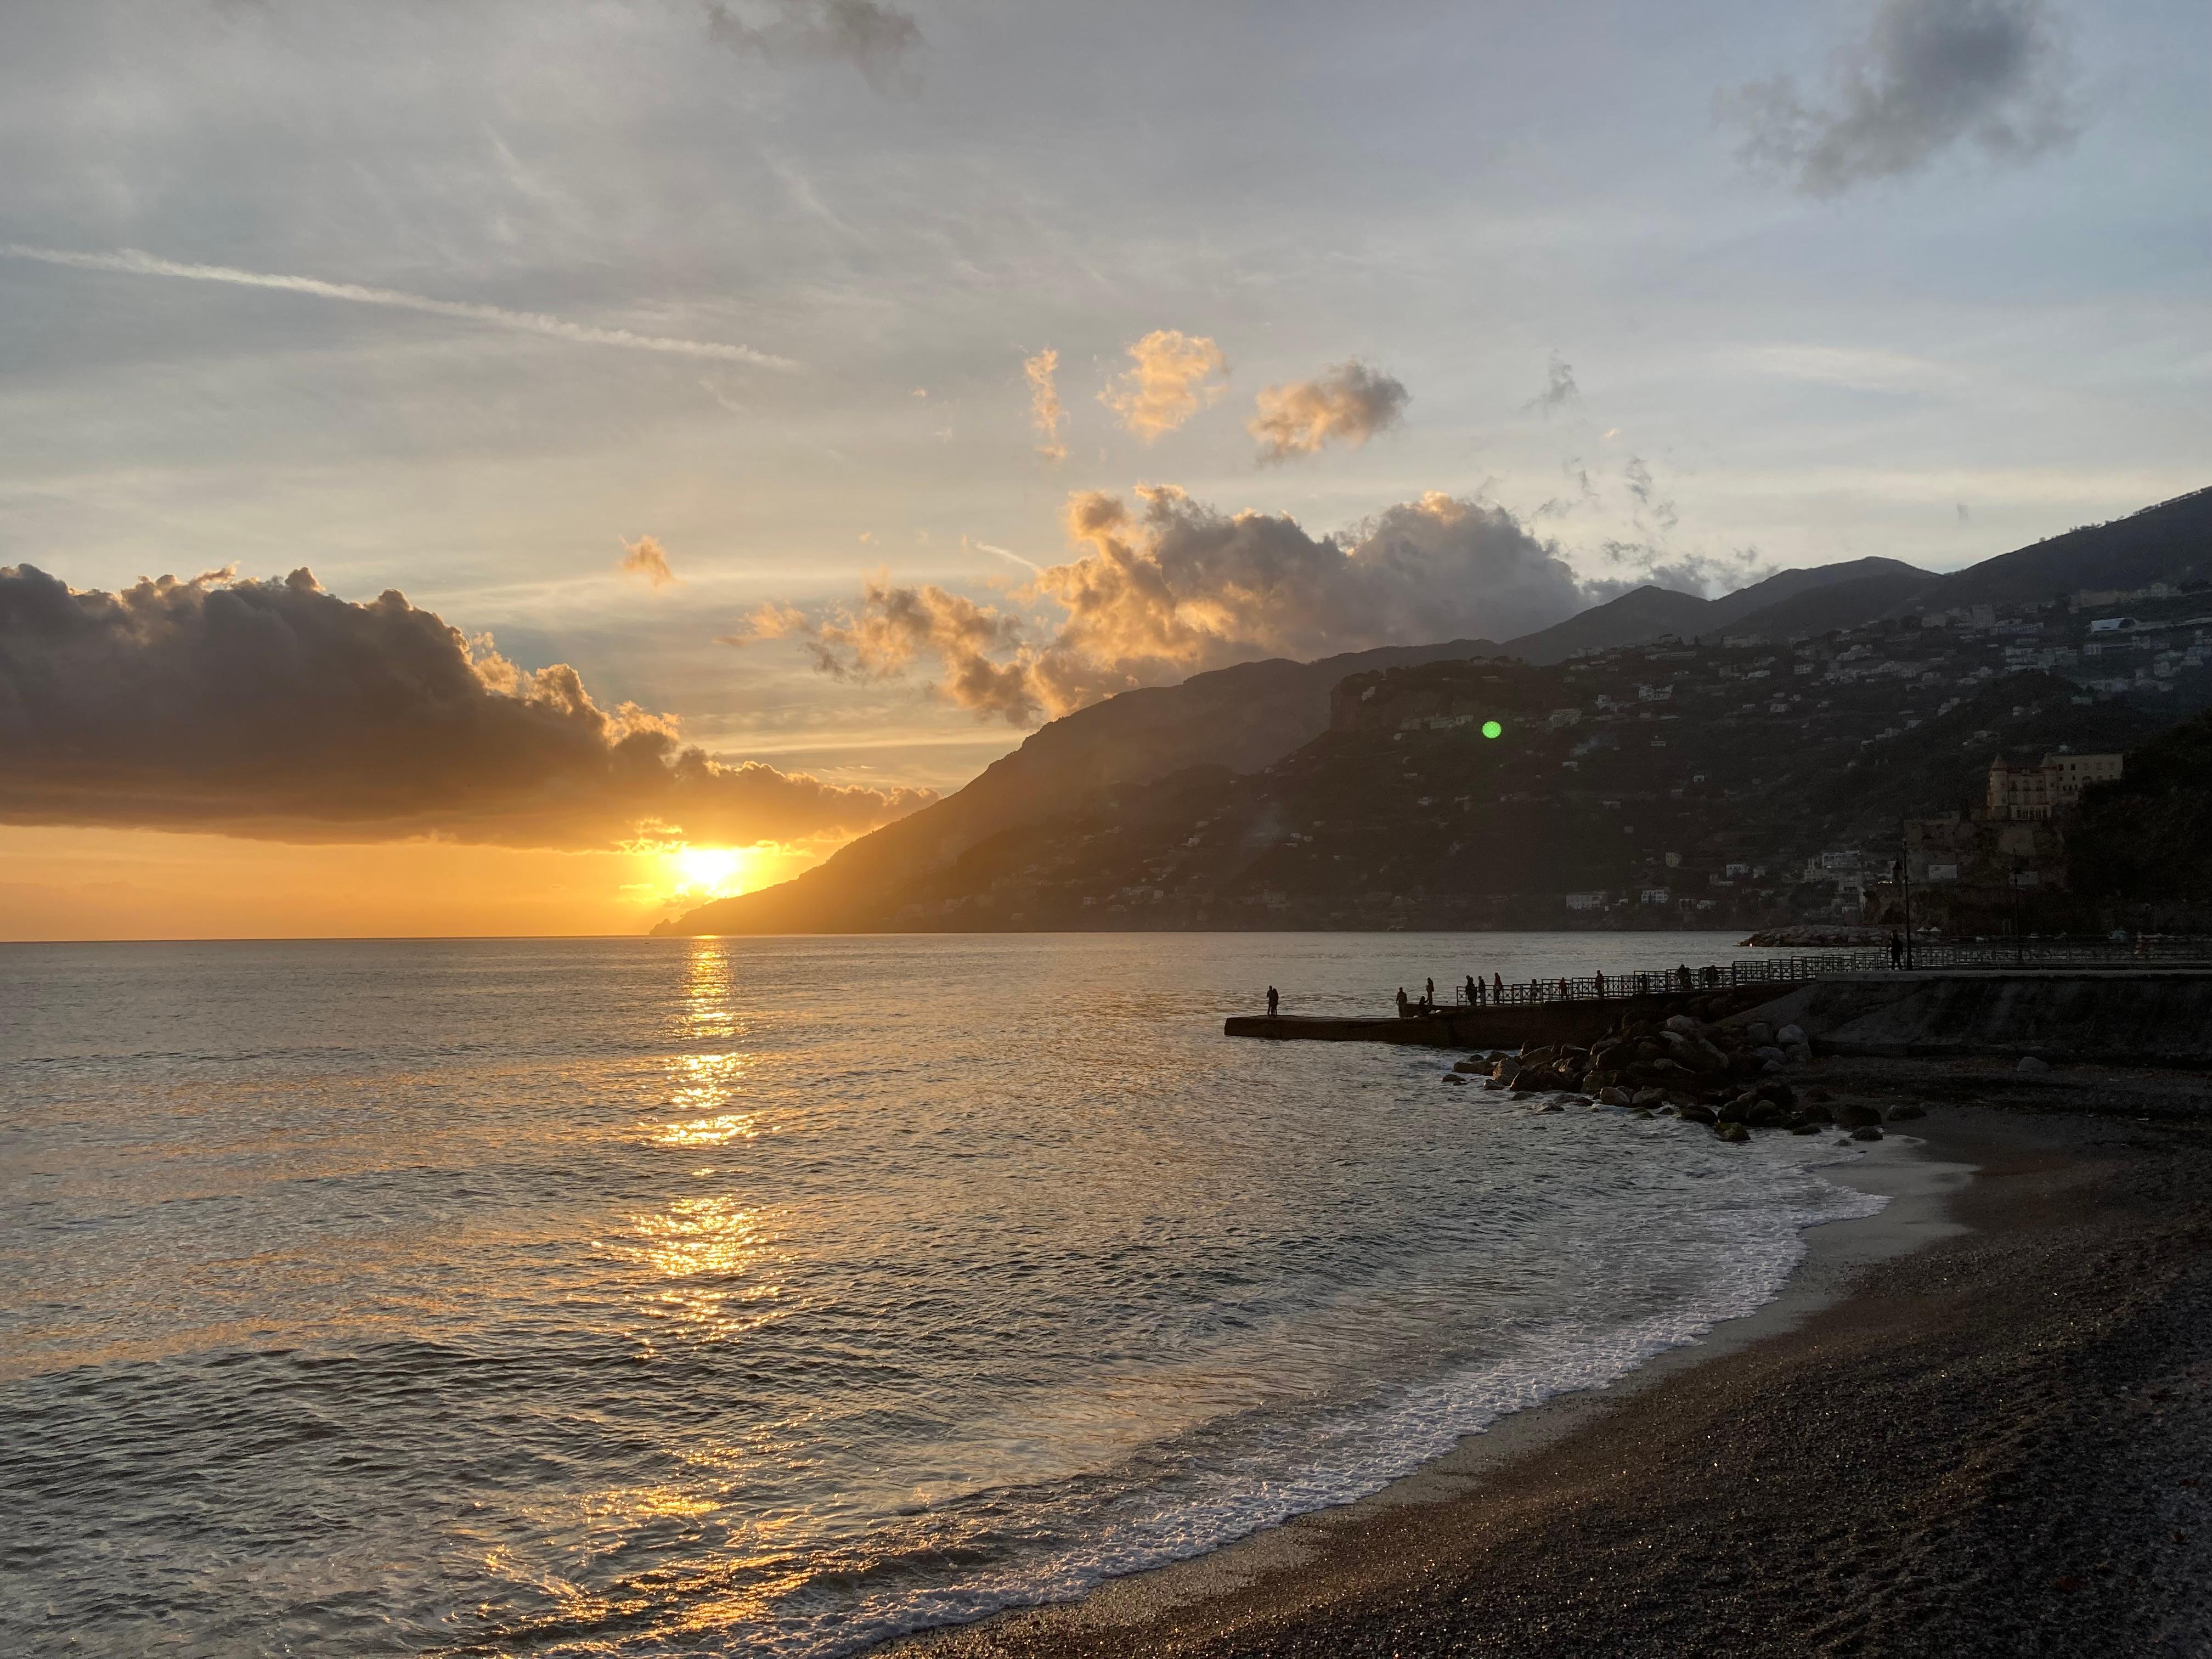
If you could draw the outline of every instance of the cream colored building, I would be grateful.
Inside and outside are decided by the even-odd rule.
[[[2048,819],[2056,812],[2077,805],[2085,785],[2117,779],[2123,775],[2123,756],[2117,754],[2076,754],[2063,751],[2046,755],[2038,766],[2010,766],[2002,757],[1992,762],[1989,775],[1986,810],[1988,817],[2021,821]]]

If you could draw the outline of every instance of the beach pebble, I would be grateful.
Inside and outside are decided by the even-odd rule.
[[[1466,1085],[1468,1079],[1463,1076],[1450,1072],[1443,1075],[1443,1081],[1449,1084],[1462,1086]]]
[[[1858,1141],[1879,1141],[1884,1138],[1882,1129],[1874,1125],[1867,1123],[1851,1130],[1850,1139]]]
[[[1923,1107],[1908,1103],[1893,1107],[1887,1115],[1888,1121],[1908,1121],[1923,1118],[1926,1115]]]
[[[1549,1102],[1537,1109],[1539,1114],[1558,1113],[1565,1111],[1563,1105],[1557,1102]]]
[[[1807,1035],[1801,1026],[1792,1024],[1784,1027],[1775,1034],[1775,1041],[1785,1048],[1805,1044],[1808,1041]]]
[[[2035,1074],[2048,1073],[2051,1068],[2047,1062],[2033,1055],[2027,1055],[2021,1058],[2017,1064],[2015,1070],[2021,1073]]]
[[[1748,1141],[1750,1138],[1749,1131],[1741,1123],[1723,1122],[1714,1125],[1713,1131],[1716,1138],[1728,1144],[1741,1144]]]
[[[1626,1107],[1632,1104],[1631,1096],[1626,1091],[1618,1087],[1606,1087],[1598,1091],[1597,1099],[1604,1104],[1619,1107]]]
[[[1821,1132],[1821,1125],[1811,1122],[1802,1122],[1792,1127],[1791,1131],[1792,1135],[1803,1136],[1814,1135]]]

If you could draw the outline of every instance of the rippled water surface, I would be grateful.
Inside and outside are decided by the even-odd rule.
[[[1054,1595],[1371,1489],[1513,1407],[1607,1377],[1771,1296],[1800,1251],[1799,1226],[1869,1205],[1808,1168],[1802,1139],[1729,1148],[1688,1126],[1582,1110],[1539,1116],[1504,1096],[1443,1087],[1434,1052],[1225,1040],[1219,1020],[1281,986],[1290,1011],[1382,1010],[1397,985],[1497,970],[1508,980],[1742,955],[1724,938],[1392,934],[0,946],[0,1651],[834,1655],[907,1629]]]

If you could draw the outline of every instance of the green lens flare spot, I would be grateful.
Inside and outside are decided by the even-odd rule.
[[[1483,721],[1480,730],[1484,738],[1491,739],[1498,738],[1502,735],[1503,728],[1501,723],[1495,720]]]

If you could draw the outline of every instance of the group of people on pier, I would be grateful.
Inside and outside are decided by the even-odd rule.
[[[1480,975],[1468,975],[1457,990],[1461,1006],[1502,1006],[1509,1002],[1522,1004],[1589,997],[1595,1000],[1714,987],[1720,982],[1723,970],[1711,965],[1693,971],[1686,963],[1671,970],[1655,970],[1616,976],[1610,980],[1600,970],[1589,981],[1559,979],[1553,984],[1537,978],[1509,988],[1496,972],[1486,983]],[[1395,994],[1399,1015],[1410,1018],[1431,1014],[1439,1008],[1434,979],[1428,979],[1419,996],[1412,998],[1402,986]],[[1272,1015],[1277,1004],[1271,987],[1269,1007]]]
[[[1610,980],[1600,970],[1588,981],[1560,978],[1554,984],[1537,978],[1509,988],[1495,971],[1486,982],[1480,975],[1469,974],[1455,989],[1457,1006],[1476,1007],[1591,998],[1597,1000],[1714,988],[1723,982],[1723,970],[1712,964],[1693,970],[1686,963],[1671,970],[1660,969],[1617,975]],[[1403,986],[1395,992],[1398,1014],[1407,1018],[1428,1015],[1439,1010],[1436,984],[1430,977],[1418,996],[1411,996]],[[1267,990],[1267,1009],[1271,1018],[1279,1015],[1279,993],[1272,984]]]

